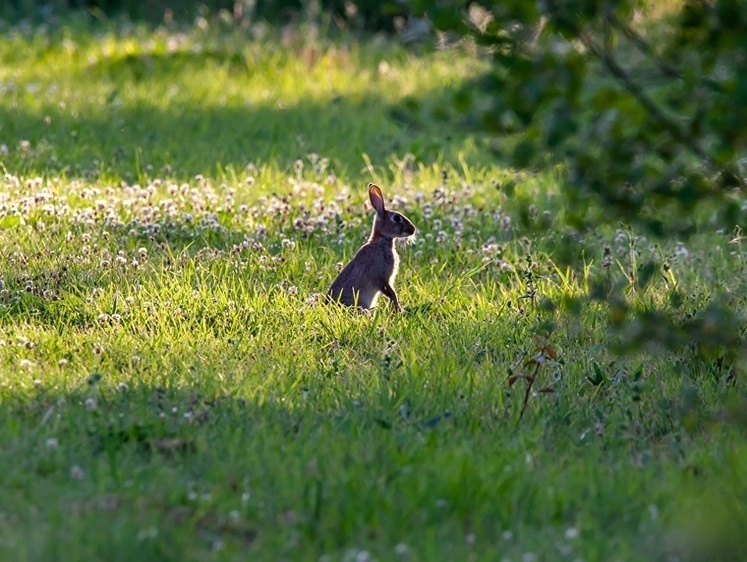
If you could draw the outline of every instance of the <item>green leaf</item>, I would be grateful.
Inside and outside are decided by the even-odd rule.
[[[517,144],[513,150],[512,159],[513,164],[518,167],[525,167],[529,166],[535,157],[537,150],[535,143],[529,139],[524,139]]]
[[[593,373],[588,375],[587,379],[592,385],[596,386],[600,386],[605,382],[606,378],[603,371],[598,363],[595,360],[592,365],[593,369]]]
[[[9,215],[0,219],[0,229],[4,228],[8,229],[13,228],[21,224],[21,217],[17,215]]]
[[[463,88],[456,92],[453,98],[453,105],[456,110],[460,113],[466,113],[471,108],[473,99],[472,93],[468,90]]]

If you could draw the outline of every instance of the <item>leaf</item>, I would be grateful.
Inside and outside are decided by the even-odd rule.
[[[512,387],[516,382],[519,378],[519,375],[513,375],[508,378],[508,383],[509,387]]]
[[[512,156],[512,162],[514,166],[521,168],[529,166],[537,152],[537,148],[534,142],[528,139],[524,139],[515,146]]]
[[[11,215],[0,218],[0,228],[12,228],[17,226],[21,224],[21,217],[17,215]]]
[[[557,356],[556,352],[553,347],[545,346],[542,351],[548,357],[553,360],[556,360]]]
[[[600,366],[597,362],[593,362],[592,366],[594,372],[586,377],[589,382],[594,386],[598,386],[604,383],[605,377],[603,372]]]
[[[545,139],[546,143],[549,148],[554,148],[561,144],[566,138],[575,133],[578,127],[576,122],[572,116],[574,115],[569,107],[565,107],[560,109],[550,116],[545,126]]]
[[[537,389],[537,393],[548,394],[557,392],[551,387],[544,387],[538,390]]]
[[[457,90],[453,97],[453,106],[456,111],[463,114],[470,110],[472,106],[472,92],[465,88]]]

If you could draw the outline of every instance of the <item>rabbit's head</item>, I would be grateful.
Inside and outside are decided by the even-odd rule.
[[[400,213],[386,210],[383,196],[381,190],[377,185],[370,183],[368,186],[370,201],[376,213],[372,234],[372,237],[381,237],[389,239],[400,238],[405,238],[414,235],[416,231],[415,227],[412,222]]]

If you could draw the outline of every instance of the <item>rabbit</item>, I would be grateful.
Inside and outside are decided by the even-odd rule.
[[[388,297],[396,311],[402,311],[393,284],[398,270],[399,258],[394,246],[394,239],[410,237],[415,234],[416,229],[412,222],[400,213],[386,210],[381,188],[371,182],[368,186],[369,199],[376,213],[371,234],[368,240],[339,274],[332,284],[327,295],[333,300],[348,306],[356,305],[360,310],[367,311],[374,307],[380,292]]]

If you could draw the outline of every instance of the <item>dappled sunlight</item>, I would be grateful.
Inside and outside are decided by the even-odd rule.
[[[425,161],[438,159],[440,148],[427,138],[436,131],[424,121],[418,124],[402,122],[397,109],[402,100],[424,99],[425,108],[449,105],[437,101],[485,65],[457,47],[416,57],[402,49],[351,42],[299,41],[296,48],[287,48],[278,37],[253,41],[243,36],[207,34],[196,30],[186,33],[161,31],[152,36],[136,30],[134,36],[106,33],[99,41],[67,35],[45,67],[21,64],[26,55],[7,45],[1,56],[8,62],[0,80],[14,110],[2,125],[6,135],[21,138],[32,145],[31,152],[5,142],[10,164],[36,174],[51,164],[71,177],[89,171],[126,177],[144,173],[152,177],[167,167],[182,178],[212,169],[240,170],[248,163],[272,162],[285,167],[312,151],[332,159],[336,169],[355,172],[363,166],[362,153],[376,160],[412,152]],[[472,141],[452,131],[453,152],[475,151]],[[44,35],[36,39],[47,54]],[[79,88],[82,79],[88,86]]]
[[[510,166],[514,156],[527,156],[538,139],[509,119],[502,134],[486,134],[470,105],[491,59],[472,42],[439,35],[439,45],[404,45],[393,36],[311,32],[305,23],[276,30],[261,24],[221,27],[203,18],[196,25],[151,27],[123,22],[43,28],[0,26],[0,216],[0,432],[1,454],[0,558],[17,560],[120,559],[475,560],[631,560],[683,552],[726,552],[740,541],[720,519],[699,536],[684,512],[746,485],[743,472],[732,470],[745,456],[743,386],[747,262],[741,225],[719,230],[708,202],[698,207],[689,237],[657,236],[633,220],[623,221],[596,196],[567,184],[575,159],[537,153],[539,165]],[[325,297],[332,281],[369,236],[374,218],[365,187],[380,184],[389,208],[408,216],[418,233],[400,244],[396,289],[401,312],[383,298],[367,313],[333,304]]]

